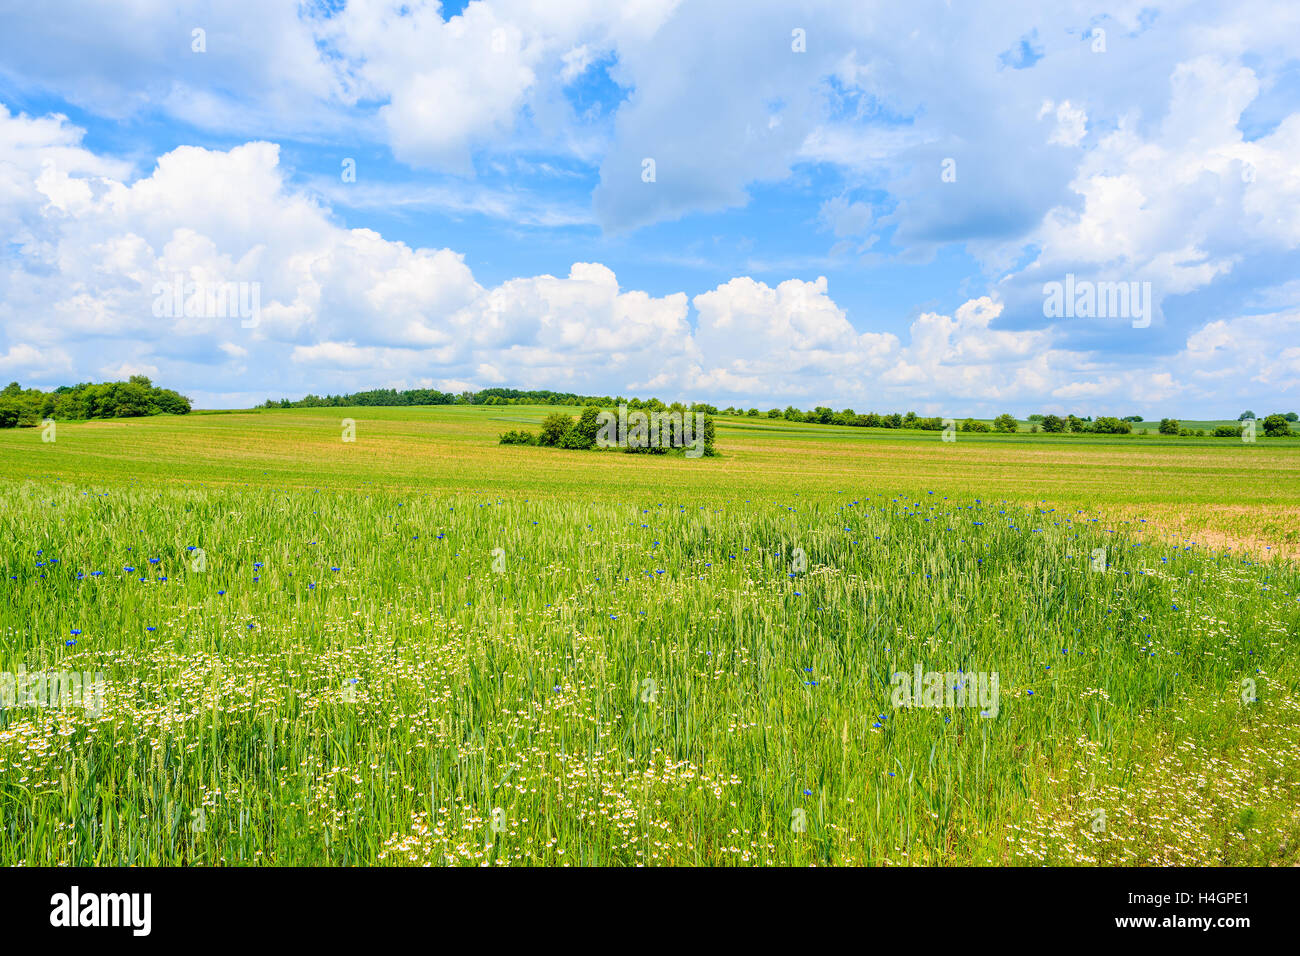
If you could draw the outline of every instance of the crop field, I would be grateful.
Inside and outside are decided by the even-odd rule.
[[[497,445],[500,432],[538,424],[550,407],[274,409],[75,424],[0,432],[0,675],[0,865],[889,865],[1194,864],[1296,865],[1300,853],[1300,443],[1130,436],[913,434],[719,417],[716,460]],[[87,675],[72,706],[37,705],[34,677]]]

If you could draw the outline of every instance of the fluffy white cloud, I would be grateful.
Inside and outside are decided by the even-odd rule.
[[[157,110],[200,128],[304,132],[341,124],[338,109],[352,100],[315,38],[317,21],[308,7],[289,0],[225,0],[195,9],[162,0],[135,0],[126,4],[105,5],[94,0],[54,0],[46,4],[6,4],[0,40],[0,74],[14,83],[54,93],[79,106],[107,116],[126,117]]]
[[[1300,311],[1239,317],[1207,323],[1187,339],[1186,347],[1176,360],[1190,382],[1204,393],[1213,394],[1224,378],[1242,378],[1265,387],[1266,391],[1300,397]]]
[[[1300,376],[1300,349],[1276,344],[1297,340],[1300,313],[1284,310],[1203,322],[1169,353],[1116,359],[1068,343],[1061,326],[1019,331],[1002,325],[1003,301],[978,295],[946,314],[927,310],[913,320],[906,336],[858,329],[833,297],[826,277],[769,284],[741,275],[691,297],[683,290],[660,295],[622,288],[612,270],[596,262],[576,262],[565,276],[534,275],[483,286],[459,252],[411,247],[372,230],[343,228],[321,203],[289,185],[275,144],[255,141],[223,151],[182,147],[163,155],[148,175],[131,180],[129,169],[83,148],[78,131],[60,118],[35,119],[0,113],[0,215],[13,230],[15,252],[0,262],[0,366],[12,378],[49,385],[96,375],[148,374],[214,405],[261,395],[269,382],[284,395],[383,386],[510,384],[602,393],[659,391],[666,396],[750,404],[843,404],[882,410],[913,407],[929,415],[1049,407],[1090,412],[1132,411],[1131,405],[1205,397],[1232,401],[1263,385],[1272,394],[1292,395]],[[187,281],[255,288],[260,309],[253,322],[237,314],[159,315],[156,300],[178,275]],[[1271,170],[1273,143],[1254,155]],[[1059,238],[1088,247],[1086,231]],[[1294,134],[1283,126],[1258,142]]]
[[[45,123],[46,143],[33,136],[34,122],[0,115],[0,154],[24,160],[5,168],[16,187],[4,213],[45,238],[5,265],[0,320],[12,340],[5,363],[30,374],[67,367],[42,358],[55,351],[96,357],[96,371],[151,367],[185,379],[226,374],[234,361],[260,375],[275,367],[301,370],[296,380],[314,388],[313,372],[358,374],[348,382],[413,377],[437,368],[445,378],[486,373],[490,378],[542,385],[586,384],[579,369],[598,368],[606,379],[621,384],[692,350],[685,293],[659,297],[620,289],[613,271],[597,263],[576,263],[564,279],[548,275],[511,279],[491,289],[480,286],[460,254],[446,249],[414,249],[367,229],[343,229],[314,201],[286,185],[274,144],[251,143],[222,152],[184,146],[161,157],[153,173],[128,185],[77,148],[66,124]],[[236,286],[235,302],[259,306],[255,315],[208,309],[172,310],[171,290],[178,279],[185,284],[185,305],[194,301],[189,283]],[[123,360],[103,364],[105,351],[119,351]]]
[[[1065,146],[1078,146],[1082,141],[1086,133],[1087,119],[1085,110],[1075,107],[1067,100],[1056,104],[1049,100],[1044,102],[1039,114],[1040,119],[1046,116],[1054,114],[1056,122],[1055,128],[1048,138],[1049,143]]]
[[[1003,280],[1002,290],[1030,316],[1042,305],[1042,285],[1072,273],[1082,280],[1150,282],[1159,325],[1165,300],[1203,290],[1230,276],[1241,263],[1261,254],[1285,253],[1300,248],[1300,169],[1294,159],[1300,147],[1300,112],[1283,117],[1269,133],[1247,141],[1242,131],[1243,114],[1259,93],[1258,77],[1250,68],[1207,54],[1178,64],[1167,81],[1167,109],[1157,123],[1135,114],[1126,115],[1083,156],[1069,187],[1075,200],[1052,208],[1028,240],[1036,254],[1028,266]],[[1058,120],[1067,104],[1056,107]]]

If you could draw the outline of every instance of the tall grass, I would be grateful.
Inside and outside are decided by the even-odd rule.
[[[775,497],[618,497],[614,489],[574,489],[568,498],[328,489],[131,487],[126,481],[97,490],[65,484],[12,483],[1,514],[0,669],[103,671],[108,676],[104,710],[11,707],[0,713],[0,864],[618,864],[1281,863],[1299,860],[1300,702],[1296,651],[1300,582],[1295,566],[1139,542],[1089,516],[935,495],[796,493]],[[891,675],[925,671],[999,672],[1002,699],[995,718],[971,708],[894,708]]]

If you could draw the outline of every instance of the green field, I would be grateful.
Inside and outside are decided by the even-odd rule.
[[[1300,861],[1300,569],[1300,441],[961,434],[957,436],[719,418],[716,460],[497,445],[501,431],[535,426],[551,408],[451,406],[253,411],[59,425],[53,442],[35,428],[0,431],[3,555],[0,674],[104,673],[101,708],[7,705],[0,713],[0,864],[724,864],[1294,864]],[[891,676],[919,669],[969,680],[997,673],[1000,696],[988,717],[969,704],[895,706]],[[342,418],[355,419],[355,441],[343,441]]]

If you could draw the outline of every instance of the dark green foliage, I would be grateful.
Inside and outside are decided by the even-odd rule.
[[[187,414],[191,408],[189,399],[172,390],[155,387],[147,377],[135,374],[128,381],[96,384],[84,383],[73,386],[62,386],[49,393],[34,388],[24,390],[15,382],[9,384],[0,394],[0,427],[35,426],[45,417],[60,421],[133,417],[163,414]]]
[[[658,411],[676,413],[679,424],[695,424],[687,418],[697,411],[701,416],[702,430],[698,437],[693,434],[688,442],[681,428],[671,428],[661,421],[661,431],[656,437],[647,429],[643,445],[641,433],[633,430],[630,420],[626,432],[621,431],[618,418],[613,419],[613,425],[606,437],[612,446],[621,447],[625,452],[658,455],[673,453],[687,454],[691,448],[699,447],[702,457],[716,456],[714,422],[711,414],[701,412],[698,405],[689,409],[677,402],[671,408],[661,405]],[[535,445],[576,450],[594,449],[602,429],[601,408],[588,404],[577,421],[562,413],[551,414],[543,421],[540,435],[534,436],[529,432],[517,430],[502,434],[500,444]],[[630,442],[629,437],[636,437],[636,443]]]
[[[1290,423],[1284,415],[1280,414],[1272,414],[1265,418],[1262,422],[1264,433],[1267,437],[1283,437],[1291,435]]]
[[[1088,431],[1100,434],[1129,434],[1132,430],[1131,424],[1127,421],[1123,421],[1117,418],[1103,416],[1097,418]]]
[[[562,413],[553,413],[544,419],[538,439],[538,445],[552,447],[559,446],[572,425],[573,421],[569,416]]]
[[[599,415],[601,410],[597,405],[588,405],[583,411],[577,422],[573,424],[566,437],[568,442],[563,447],[583,449],[591,448],[595,446],[598,433],[600,429]]]
[[[499,444],[512,445],[533,445],[537,444],[537,437],[531,433],[523,430],[512,430],[503,434],[500,438]]]

